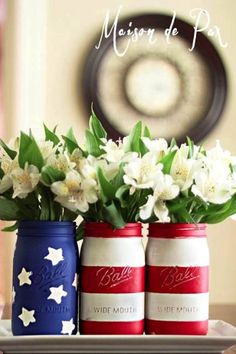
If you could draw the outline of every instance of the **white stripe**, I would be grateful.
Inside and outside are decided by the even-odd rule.
[[[166,294],[154,293],[146,292],[146,318],[151,320],[174,321],[203,321],[208,319],[208,309],[209,295],[208,293],[194,294]]]
[[[80,319],[90,321],[109,321],[107,322],[116,321],[124,322],[131,321],[138,321],[144,319],[144,293],[140,293],[112,294],[101,294],[83,293],[82,291],[81,296]]]
[[[147,248],[147,264],[154,266],[209,266],[209,252],[206,238],[194,238],[184,239],[178,238],[174,239],[156,238],[149,238]]]
[[[145,265],[145,255],[141,237],[137,238],[104,238],[86,237],[83,242],[81,254],[81,264],[85,266],[119,266],[140,267]]]

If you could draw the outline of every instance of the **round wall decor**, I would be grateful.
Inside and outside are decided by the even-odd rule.
[[[221,117],[227,94],[227,81],[226,72],[220,56],[215,47],[203,33],[199,33],[195,49],[190,53],[193,31],[193,27],[188,22],[175,18],[175,25],[178,29],[179,35],[171,38],[171,43],[167,43],[164,31],[170,26],[172,17],[161,14],[145,14],[127,18],[119,22],[119,28],[128,29],[131,21],[136,28],[156,28],[156,43],[150,44],[147,36],[141,36],[138,40],[131,43],[125,55],[120,57],[115,52],[113,46],[113,36],[103,40],[99,49],[95,48],[100,36],[97,37],[87,55],[84,67],[82,83],[86,106],[89,112],[93,101],[94,108],[111,138],[117,139],[128,133],[133,125],[140,119],[150,127],[153,137],[163,137],[168,140],[175,136],[178,142],[184,142],[187,135],[197,142],[209,133]],[[117,47],[124,48],[128,40],[123,36],[117,38]]]

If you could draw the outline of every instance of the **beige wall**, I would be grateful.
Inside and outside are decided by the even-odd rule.
[[[210,12],[213,24],[217,24],[222,30],[224,37],[229,43],[228,48],[220,51],[227,66],[230,86],[229,97],[223,120],[207,139],[206,144],[211,146],[218,137],[222,142],[223,146],[229,149],[236,154],[235,138],[236,134],[235,114],[236,110],[236,79],[234,75],[236,56],[235,34],[236,28],[234,17],[236,10],[236,0],[230,0],[174,0],[122,0],[88,0],[84,1],[78,0],[46,0],[47,22],[45,59],[43,66],[42,74],[45,80],[44,85],[34,85],[34,95],[42,95],[42,89],[45,90],[42,101],[43,109],[40,113],[44,112],[44,120],[49,126],[59,125],[61,133],[70,126],[74,127],[77,135],[81,137],[87,124],[87,118],[83,105],[79,82],[81,75],[84,56],[96,31],[100,29],[107,9],[116,10],[122,2],[123,6],[123,14],[131,14],[149,10],[171,12],[174,8],[179,16],[189,18],[188,14],[190,9],[196,7],[204,7]],[[220,225],[209,227],[208,231],[211,256],[210,298],[212,303],[236,303],[236,279],[235,275],[236,263],[235,251],[236,247],[236,224],[230,220]],[[15,85],[12,76],[12,69],[9,63],[6,67],[6,81],[11,80],[7,94],[6,121],[8,136],[14,131],[14,124],[17,118],[17,112],[12,112],[12,104],[10,98]],[[12,60],[12,53],[10,45],[14,40],[13,10],[18,0],[8,0],[9,10],[8,36],[11,40],[6,46],[10,52],[6,55],[6,59]],[[30,100],[30,91],[27,99]],[[26,0],[21,0],[23,4]]]

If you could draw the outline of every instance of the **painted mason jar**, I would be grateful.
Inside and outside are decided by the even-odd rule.
[[[144,316],[145,256],[142,241],[141,223],[129,223],[124,228],[113,230],[109,224],[103,223],[87,223],[85,227],[85,236],[82,247],[81,252],[80,283],[80,334],[142,334],[144,331]]]
[[[205,224],[166,224],[154,223],[149,225],[149,237],[146,252],[146,299],[145,330],[147,334],[176,334],[203,335],[207,333],[208,329],[208,281],[209,253],[205,231],[206,227]]]
[[[19,226],[13,265],[13,293],[12,316],[12,330],[14,335],[73,334],[77,333],[77,271],[78,253],[77,244],[75,238],[75,224],[71,222],[24,221],[21,221]]]

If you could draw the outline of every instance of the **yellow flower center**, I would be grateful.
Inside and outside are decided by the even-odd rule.
[[[67,180],[66,185],[70,192],[77,192],[80,188],[80,183],[77,182],[79,181],[69,180],[71,181],[68,181]]]
[[[208,192],[211,193],[215,193],[215,191],[216,189],[214,184],[210,184],[208,187]]]
[[[189,172],[189,168],[188,170],[187,166],[182,166],[178,168],[177,168],[175,172],[176,177],[178,178],[178,177],[184,180],[186,180],[188,178]]]
[[[31,180],[30,176],[27,172],[23,172],[23,173],[17,176],[17,178],[16,178],[18,183],[23,185],[24,184],[31,184]]]
[[[142,165],[140,169],[140,174],[142,179],[143,176],[144,178],[150,174],[152,170],[152,166],[151,168],[150,164],[146,163]]]
[[[6,159],[6,158],[2,160],[2,162],[1,167],[5,174],[10,174],[14,169],[15,168],[16,168],[18,164],[17,161],[8,159]]]

